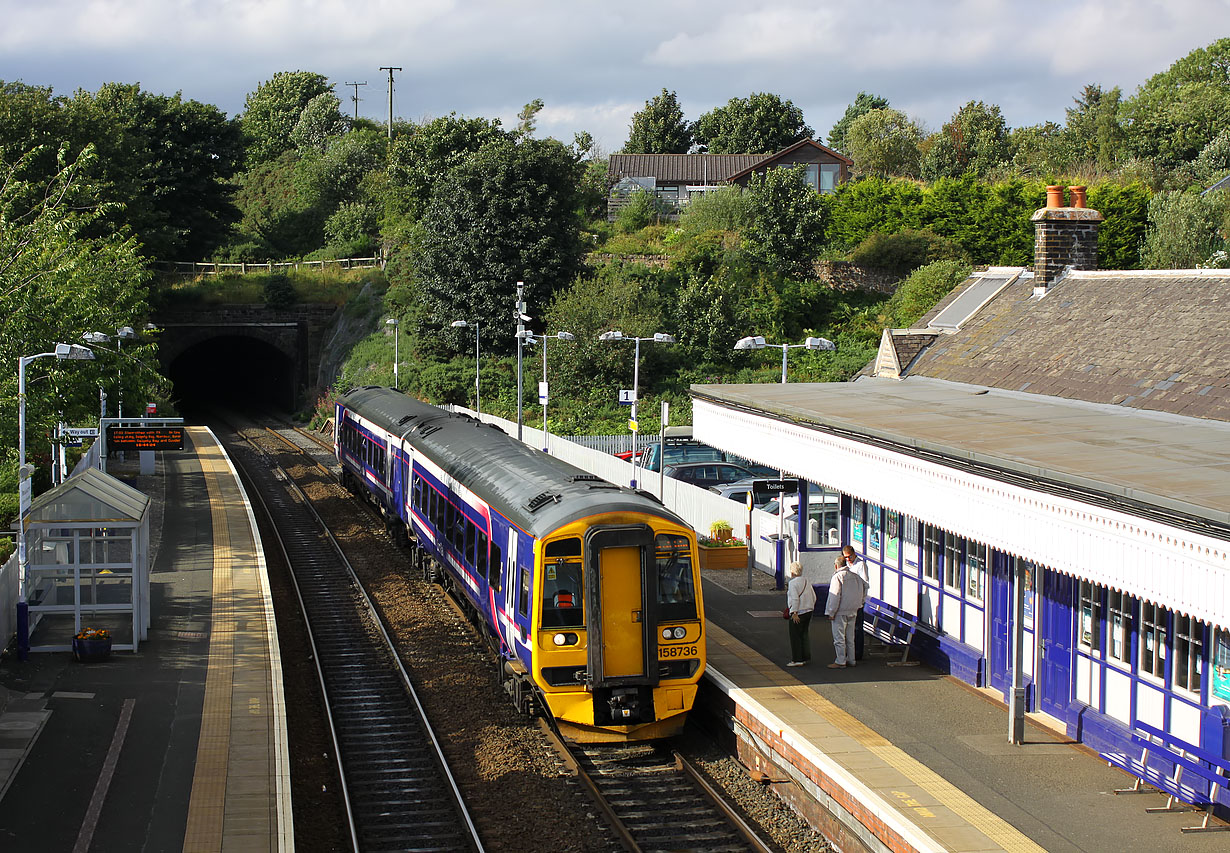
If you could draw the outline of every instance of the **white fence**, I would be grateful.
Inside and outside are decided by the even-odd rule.
[[[707,535],[713,522],[721,519],[729,522],[736,536],[744,538],[749,512],[744,504],[722,497],[705,489],[671,478],[664,478],[658,473],[637,468],[638,487],[659,497],[665,506],[679,515],[700,534]],[[547,448],[552,455],[618,485],[629,485],[633,470],[631,464],[607,452],[582,445],[568,438],[549,434]],[[769,534],[778,532],[778,516],[753,509],[751,542],[757,570],[768,573],[774,572],[775,542],[765,538]],[[834,547],[798,553],[794,535],[787,524],[785,555],[786,563],[798,558],[812,582],[826,582],[831,576]],[[512,437],[517,435],[517,423],[483,413],[482,420],[497,425]],[[542,431],[525,425],[522,429],[523,443],[542,449]],[[452,406],[448,408],[475,416],[472,410]],[[642,441],[653,441],[656,437],[646,436]]]
[[[0,650],[4,647],[16,632],[16,606],[18,598],[18,552],[16,550],[0,569]]]
[[[164,271],[191,276],[229,273],[242,275],[252,273],[283,271],[296,271],[315,268],[323,270],[331,266],[341,270],[384,267],[384,258],[377,256],[364,258],[353,258],[304,261],[249,263],[181,262],[168,262],[162,265]]]

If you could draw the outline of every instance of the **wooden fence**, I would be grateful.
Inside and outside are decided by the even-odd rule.
[[[166,262],[157,266],[161,271],[188,276],[215,275],[225,273],[244,275],[251,273],[271,273],[277,271],[298,271],[302,269],[318,269],[322,271],[331,267],[341,270],[373,268],[384,268],[385,262],[383,257],[375,257],[279,262],[251,262],[229,263],[207,262]]]

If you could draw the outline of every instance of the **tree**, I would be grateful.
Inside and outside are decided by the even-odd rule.
[[[933,181],[943,177],[957,177],[968,172],[980,177],[984,177],[1009,159],[1010,153],[1007,127],[998,106],[971,101],[959,109],[949,122],[944,125],[924,159],[922,173],[924,180]]]
[[[921,168],[921,157],[919,146],[923,138],[923,131],[902,113],[893,109],[881,108],[865,112],[849,124],[843,151],[854,160],[854,168],[857,175],[884,177],[892,176],[918,178]]]
[[[77,152],[89,144],[96,146],[95,185],[101,199],[123,205],[107,209],[89,233],[115,232],[130,226],[146,256],[166,260],[205,257],[224,240],[238,214],[232,202],[230,182],[243,156],[239,125],[214,106],[183,99],[179,93],[169,97],[145,92],[136,84],[107,83],[95,93],[79,91],[65,105],[64,127]]]
[[[1174,169],[1180,164],[1193,160],[1208,143],[1230,125],[1230,38],[1222,38],[1205,48],[1196,49],[1173,64],[1170,68],[1151,77],[1122,107],[1129,148],[1136,156],[1153,160],[1163,172]]]
[[[488,144],[508,137],[499,120],[460,117],[455,113],[412,127],[409,132],[396,136],[389,154],[388,174],[389,188],[387,209],[391,216],[417,219],[422,215],[436,183],[452,169]]]
[[[1126,156],[1127,135],[1119,120],[1121,104],[1121,93],[1118,86],[1104,92],[1099,85],[1090,84],[1085,86],[1074,100],[1075,106],[1067,109],[1067,119],[1064,136],[1070,162],[1077,163],[1084,161],[1095,164],[1100,169],[1109,171]]]
[[[1148,269],[1189,269],[1206,264],[1215,253],[1227,250],[1227,241],[1220,230],[1225,220],[1226,201],[1217,197],[1223,193],[1205,197],[1195,193],[1170,191],[1158,193],[1148,202],[1148,228],[1142,253],[1142,260]]]
[[[846,145],[847,136],[850,125],[858,118],[873,110],[888,108],[890,103],[887,98],[860,91],[853,102],[847,108],[841,119],[830,130],[828,138],[828,146],[844,154],[850,155]]]
[[[324,152],[330,140],[340,137],[345,134],[349,126],[349,121],[340,111],[340,100],[330,91],[316,96],[309,101],[289,137],[291,142],[297,149],[318,152]]]
[[[753,175],[748,187],[751,222],[743,237],[748,255],[779,274],[801,278],[814,276],[814,263],[825,240],[827,209],[820,195],[807,184],[802,167],[789,168],[772,168],[760,174]]]
[[[536,128],[537,116],[544,107],[544,101],[540,98],[535,98],[524,106],[518,114],[518,124],[513,133],[525,137],[531,137]]]
[[[624,153],[657,154],[683,154],[689,151],[693,142],[692,126],[684,118],[675,93],[664,88],[661,94],[646,102],[644,108],[633,115],[628,138],[623,147]]]
[[[72,158],[64,145],[58,152],[60,167],[48,180],[40,172],[46,153],[35,148],[13,161],[0,161],[0,362],[15,366],[19,358],[51,350],[57,342],[80,343],[82,330],[113,330],[123,325],[138,326],[145,313],[146,274],[133,237],[113,235],[87,237],[86,230],[103,211],[87,201],[99,195],[87,178],[96,156],[92,147]],[[65,367],[50,359],[41,360],[35,378],[27,380],[27,439],[46,433],[56,420],[85,424],[98,417],[98,385],[114,386],[115,362],[100,355],[97,363],[78,363]],[[125,398],[165,399],[165,381],[152,370],[138,369],[153,354],[150,343],[124,348]],[[13,370],[0,372],[0,446],[17,447],[17,375]],[[47,446],[34,439],[30,452],[37,453]]]
[[[281,153],[292,150],[295,146],[291,136],[311,101],[318,96],[332,91],[325,77],[312,71],[276,72],[269,81],[261,83],[245,100],[245,110],[240,119],[247,145],[247,162],[252,165],[273,160]]]
[[[695,142],[710,154],[748,154],[773,153],[801,140],[811,138],[815,132],[804,123],[802,111],[790,102],[770,93],[755,93],[746,98],[733,98],[725,105],[702,115],[698,120],[693,130]]]
[[[576,212],[581,168],[569,148],[555,140],[538,140],[522,137],[516,142],[506,139],[493,140],[437,181],[420,224],[415,283],[427,308],[429,321],[443,325],[457,317],[476,317],[491,331],[492,347],[511,349],[510,310],[517,280],[525,281],[527,300],[544,305],[555,291],[571,282],[581,268],[582,245]]]

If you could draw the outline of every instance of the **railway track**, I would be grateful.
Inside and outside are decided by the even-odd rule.
[[[651,744],[586,745],[569,742],[547,727],[557,746],[571,764],[629,850],[638,853],[679,853],[683,851],[704,851],[708,853],[766,853],[778,849],[766,843],[684,757],[675,751]]]
[[[390,639],[346,559],[307,500],[278,463],[278,457],[247,439],[232,438],[219,430],[221,439],[276,528],[279,545],[289,564],[308,625],[338,758],[354,849],[366,851],[398,850],[481,851],[483,847],[422,707]]]

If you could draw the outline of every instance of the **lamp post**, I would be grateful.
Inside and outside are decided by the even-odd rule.
[[[454,328],[464,328],[473,327],[475,335],[475,357],[476,367],[475,390],[475,411],[481,417],[480,388],[480,362],[479,357],[480,323],[478,319],[472,321],[460,320],[453,321],[450,325]]]
[[[399,390],[398,364],[399,362],[399,323],[396,317],[391,317],[386,320],[386,325],[392,327],[394,339],[395,349],[393,367],[394,381],[393,386],[395,390]]]
[[[26,580],[28,569],[28,561],[26,531],[26,516],[30,508],[32,466],[27,467],[25,434],[26,412],[25,378],[27,365],[39,358],[54,357],[58,360],[92,360],[95,356],[90,349],[81,345],[57,343],[53,351],[19,358],[19,475],[18,572],[17,634],[19,659],[24,660],[28,657],[29,639],[28,603],[26,597]]]
[[[82,335],[82,339],[88,344],[101,344],[108,343],[114,338],[117,348],[117,418],[122,418],[122,341],[127,340],[133,340],[137,338],[137,334],[131,326],[124,326],[119,328],[113,336],[100,332],[87,332]],[[147,323],[146,330],[157,331],[157,327]]]
[[[571,341],[575,339],[574,335],[565,331],[558,332],[554,335],[541,334],[537,335],[527,331],[518,332],[518,336],[527,342],[532,343],[542,340],[543,372],[539,391],[539,399],[543,409],[543,453],[549,453],[548,444],[547,412],[549,393],[547,377],[547,342],[551,337],[561,341]]]
[[[620,330],[611,330],[598,335],[598,341],[619,341],[630,340],[635,342],[634,357],[634,385],[631,404],[632,410],[629,425],[634,437],[632,460],[633,469],[630,486],[637,489],[636,471],[637,465],[636,438],[639,432],[639,425],[637,421],[637,411],[639,391],[639,358],[640,342],[645,341],[670,344],[675,343],[675,339],[671,334],[659,333],[646,337],[626,337]]]
[[[767,344],[763,336],[751,336],[740,339],[734,346],[734,350],[756,350],[771,347],[780,347],[782,351],[781,376],[781,384],[787,384],[787,354],[789,349],[796,348],[804,348],[810,350],[824,350],[831,351],[836,349],[835,343],[826,339],[815,337],[807,337],[803,344]]]

